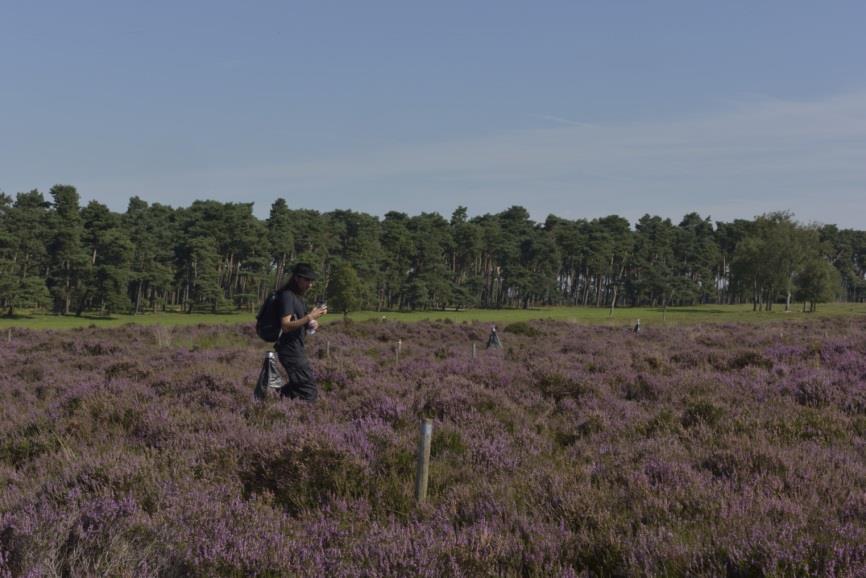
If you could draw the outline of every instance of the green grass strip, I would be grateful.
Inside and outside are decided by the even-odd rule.
[[[588,324],[623,326],[633,326],[639,318],[642,327],[648,326],[740,322],[760,323],[774,321],[801,321],[823,317],[858,317],[866,315],[866,304],[837,303],[820,305],[816,313],[802,313],[800,305],[792,306],[792,312],[785,313],[782,305],[775,305],[773,311],[752,311],[751,305],[706,305],[663,309],[642,307],[616,309],[611,317],[609,309],[582,307],[559,307],[520,309],[482,309],[434,311],[390,312],[363,311],[350,314],[349,319],[359,321],[384,318],[391,321],[410,322],[429,320],[449,320],[453,322],[485,322],[503,324],[541,319],[549,319]],[[148,313],[136,315],[115,315],[103,317],[97,315],[65,316],[23,311],[14,318],[0,318],[0,329],[17,328],[62,330],[83,327],[116,327],[129,324],[177,326],[254,323],[254,315],[248,312],[208,314],[204,313]],[[343,315],[332,313],[322,319],[325,324],[342,319]]]

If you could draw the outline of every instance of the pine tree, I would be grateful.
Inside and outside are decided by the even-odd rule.
[[[86,276],[87,258],[82,246],[83,225],[79,209],[79,196],[74,186],[56,184],[50,191],[53,201],[49,220],[52,234],[48,244],[50,256],[48,266],[47,286],[54,300],[54,313],[68,314],[73,307],[80,311],[79,304],[85,290],[81,280]]]

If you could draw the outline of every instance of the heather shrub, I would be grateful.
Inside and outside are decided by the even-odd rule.
[[[794,411],[783,419],[775,419],[771,426],[773,432],[778,436],[781,441],[791,443],[797,441],[814,441],[827,444],[844,440],[848,437],[848,433],[841,420],[832,414],[818,411],[810,408],[804,408]]]
[[[659,394],[659,388],[654,379],[639,373],[635,380],[626,382],[624,386],[623,396],[628,400],[635,401],[653,401],[657,399]]]
[[[241,462],[238,473],[246,496],[268,491],[273,497],[274,502],[291,514],[296,515],[303,510],[317,508],[325,505],[334,498],[355,498],[363,494],[363,487],[367,485],[363,467],[349,456],[331,448],[306,446],[298,448],[285,448],[270,457],[254,453]]]
[[[711,402],[705,401],[697,401],[689,404],[683,413],[682,420],[682,425],[687,428],[693,427],[697,425],[705,425],[711,428],[715,427],[719,425],[724,415],[724,410]]]
[[[572,446],[582,439],[603,431],[605,426],[602,417],[594,414],[582,419],[578,422],[574,422],[563,424],[560,429],[555,430],[553,434],[555,442],[561,446]]]
[[[766,358],[758,352],[751,350],[737,352],[729,362],[729,368],[735,370],[744,368],[748,366],[753,366],[766,369],[770,369],[774,366],[772,360]]]
[[[449,428],[435,430],[431,442],[431,456],[435,457],[439,457],[449,453],[455,455],[462,455],[466,453],[467,447],[464,443],[461,435],[458,430]]]
[[[537,337],[543,334],[542,332],[528,323],[526,322],[520,321],[509,324],[505,327],[504,331],[508,333],[530,337]]]
[[[545,397],[549,397],[556,401],[558,401],[566,397],[577,398],[587,395],[591,393],[592,389],[579,381],[558,373],[547,373],[539,376],[536,386]]]
[[[637,430],[640,435],[647,437],[651,437],[659,435],[679,434],[682,430],[682,426],[680,421],[674,413],[669,409],[666,408],[661,410],[658,414],[652,416],[644,422],[638,424]]]
[[[50,452],[56,448],[56,442],[52,437],[48,428],[47,424],[40,425],[35,423],[31,423],[18,431],[5,435],[0,446],[0,461],[14,467],[19,467],[29,462],[39,456]]]
[[[260,403],[251,394],[265,348],[248,326],[176,328],[166,332],[131,325],[113,330],[16,331],[14,341],[0,343],[0,564],[0,576],[386,576],[665,576],[866,575],[866,465],[861,452],[866,435],[866,322],[856,319],[756,326],[734,324],[658,327],[635,336],[628,327],[589,327],[545,322],[543,340],[532,323],[506,327],[505,350],[471,349],[487,337],[489,324],[364,322],[327,324],[307,345],[323,392],[315,405],[273,397]],[[422,506],[414,501],[415,455],[420,417],[434,418],[428,499]]]

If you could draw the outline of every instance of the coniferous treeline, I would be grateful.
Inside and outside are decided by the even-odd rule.
[[[634,225],[616,215],[590,220],[568,220],[551,215],[542,223],[533,222],[524,208],[515,206],[500,213],[468,218],[466,207],[458,207],[448,220],[433,212],[412,216],[392,210],[382,218],[342,209],[326,213],[289,207],[283,198],[273,203],[267,220],[255,218],[251,204],[197,201],[185,209],[147,203],[134,196],[122,215],[93,200],[83,208],[74,186],[56,185],[48,198],[36,190],[11,197],[0,192],[0,304],[10,316],[19,307],[43,307],[57,313],[152,311],[168,309],[198,310],[255,309],[267,292],[283,280],[294,262],[308,261],[324,274],[315,291],[328,297],[335,309],[418,309],[456,307],[522,307],[559,304],[604,307],[639,305],[663,306],[702,303],[752,303],[756,310],[802,301],[804,307],[835,299],[863,302],[866,294],[866,231],[840,230],[833,225],[803,226],[786,213],[772,213],[749,220],[715,223],[692,212],[678,222],[647,214]]]

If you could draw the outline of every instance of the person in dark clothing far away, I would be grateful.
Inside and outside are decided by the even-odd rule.
[[[491,332],[489,336],[486,348],[492,348],[490,347],[498,348],[502,348],[501,342],[497,333],[496,327],[494,324],[491,328]]]
[[[308,311],[302,298],[315,282],[316,274],[307,263],[297,263],[293,269],[291,278],[280,291],[279,302],[282,334],[274,346],[280,362],[286,370],[288,383],[280,390],[281,396],[313,402],[317,399],[318,392],[313,373],[304,350],[304,341],[307,331],[311,330],[315,331],[319,326],[318,319],[327,313],[327,306],[320,306]]]

